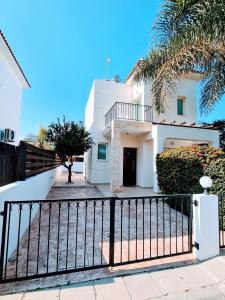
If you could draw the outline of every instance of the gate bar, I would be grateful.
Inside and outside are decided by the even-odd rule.
[[[114,244],[115,226],[115,204],[117,197],[111,197],[110,202],[110,237],[109,260],[109,265],[112,266],[114,265]]]
[[[5,246],[6,229],[7,221],[7,213],[8,203],[7,200],[4,204],[4,210],[2,215],[3,215],[2,233],[1,245],[0,262],[0,279],[3,280],[3,268],[4,262]]]

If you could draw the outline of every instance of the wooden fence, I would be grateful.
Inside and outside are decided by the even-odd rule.
[[[21,141],[19,146],[15,146],[0,142],[0,186],[2,186],[14,182],[18,180],[24,180],[29,177],[39,174],[46,171],[57,167],[61,165],[60,159],[56,157],[56,155],[53,151],[45,150],[36,147],[27,143]]]

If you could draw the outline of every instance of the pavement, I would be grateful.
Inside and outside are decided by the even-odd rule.
[[[71,177],[72,182],[70,183],[68,183],[68,173],[69,172],[65,171],[61,173],[55,180],[53,187],[62,188],[83,188],[81,187],[88,188],[95,188],[95,185],[91,184],[87,181],[85,179],[82,173],[78,173],[72,172],[72,179]]]
[[[125,187],[124,185],[122,188],[122,191],[117,193],[116,194],[119,198],[134,197],[139,197],[152,196],[157,195],[153,190],[152,188],[145,188],[137,186]],[[112,194],[116,195],[115,194],[110,191],[110,185],[108,184],[96,184],[96,186],[101,193],[106,197],[111,197],[112,195]]]
[[[110,190],[110,184],[90,184],[84,177],[82,173],[72,173],[72,183],[67,183],[68,177],[68,172],[64,172],[59,176],[57,177],[54,183],[53,188],[55,191],[57,187],[58,188],[62,189],[63,194],[66,190],[63,189],[73,188],[75,192],[73,195],[79,194],[83,193],[82,194],[81,196],[92,197],[100,196],[107,197],[111,197],[113,193]],[[144,188],[136,186],[131,186],[133,187],[122,187],[122,191],[118,193],[117,194],[118,197],[137,197],[152,196],[157,195],[153,190],[152,188]],[[68,191],[68,193],[72,194],[72,191]],[[82,191],[81,187],[85,189]]]
[[[217,257],[197,264],[155,271],[148,271],[137,274],[95,280],[63,287],[32,292],[26,292],[17,294],[13,294],[5,296],[0,296],[0,300],[57,300],[121,300],[139,300],[162,299],[166,300],[177,299],[181,300],[186,299],[190,300],[201,299],[207,299],[216,300],[225,299],[225,256],[221,255]]]

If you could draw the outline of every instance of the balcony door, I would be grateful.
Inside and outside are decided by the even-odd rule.
[[[126,186],[132,186],[136,185],[136,165],[137,153],[137,149],[135,148],[124,148],[123,155],[123,185]]]

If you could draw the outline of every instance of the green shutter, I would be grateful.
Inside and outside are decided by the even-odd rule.
[[[177,114],[179,115],[183,115],[183,100],[181,99],[177,99]]]
[[[98,159],[102,160],[106,160],[106,144],[98,144]]]

